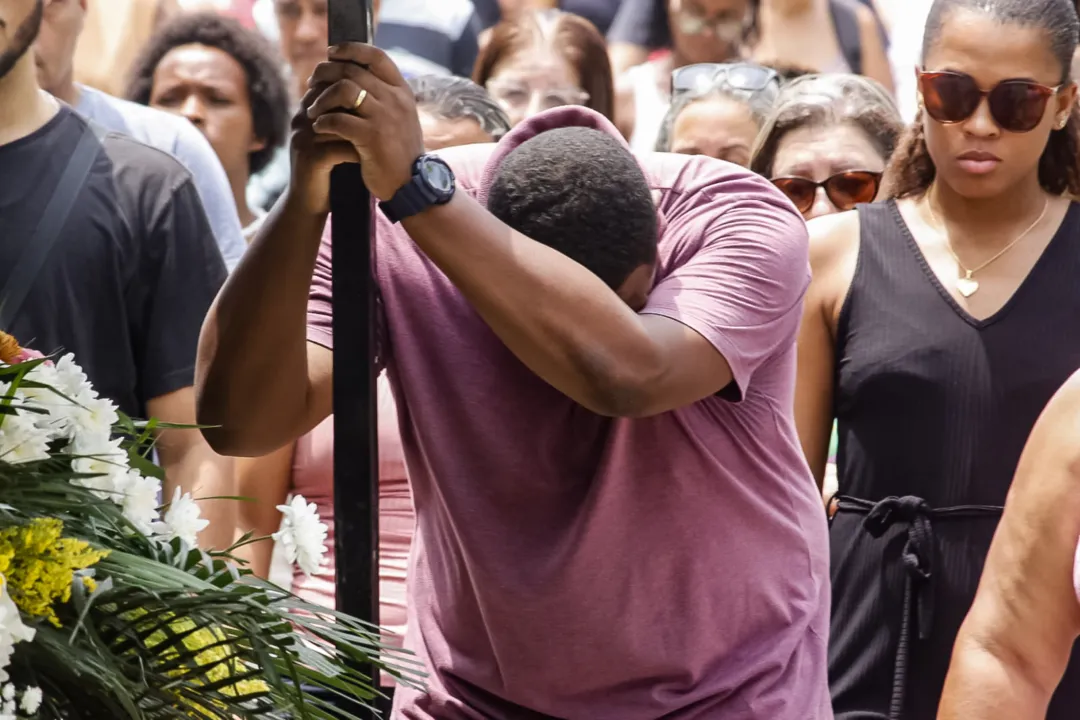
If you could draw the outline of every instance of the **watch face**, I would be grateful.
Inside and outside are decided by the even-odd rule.
[[[449,167],[443,162],[428,158],[422,163],[420,169],[424,179],[435,191],[441,194],[447,194],[453,191],[455,182],[453,174]]]

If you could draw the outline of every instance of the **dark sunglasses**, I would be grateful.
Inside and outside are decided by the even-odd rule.
[[[1029,80],[1015,79],[1002,81],[988,91],[983,91],[971,76],[956,72],[921,72],[917,75],[924,106],[929,116],[937,122],[948,124],[960,123],[973,116],[984,98],[988,100],[988,106],[995,123],[1003,130],[1016,133],[1026,133],[1037,127],[1042,120],[1049,100],[1058,92],[1061,87],[1050,87]]]
[[[867,171],[849,171],[836,174],[819,183],[807,178],[797,177],[779,177],[772,180],[773,184],[787,196],[801,213],[807,214],[813,206],[818,188],[823,187],[832,204],[839,210],[844,211],[852,209],[858,204],[872,202],[877,195],[883,173]]]
[[[751,63],[698,63],[678,68],[672,74],[672,96],[688,92],[703,92],[720,86],[748,92],[759,92],[768,88],[779,89],[781,79],[775,70]]]

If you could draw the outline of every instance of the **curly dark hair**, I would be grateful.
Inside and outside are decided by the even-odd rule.
[[[250,170],[253,175],[266,167],[287,138],[290,105],[289,94],[282,69],[283,65],[274,48],[259,34],[242,26],[238,21],[213,12],[180,13],[164,23],[151,38],[133,65],[126,93],[127,99],[148,106],[152,94],[154,74],[159,63],[172,49],[191,44],[199,44],[218,49],[234,58],[245,70],[255,136],[267,143],[265,147],[250,154]]]

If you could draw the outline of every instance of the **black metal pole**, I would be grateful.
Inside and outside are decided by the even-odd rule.
[[[374,228],[372,200],[357,164],[336,166],[331,177],[333,300],[334,501],[337,609],[371,623],[379,623],[377,399],[375,364],[375,310],[372,261]],[[371,0],[329,0],[329,44],[372,41]],[[376,685],[379,674],[371,667],[363,669]]]

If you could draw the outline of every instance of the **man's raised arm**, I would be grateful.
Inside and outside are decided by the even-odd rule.
[[[303,109],[293,122],[292,149],[292,178],[289,189],[271,212],[239,266],[228,279],[209,312],[200,337],[196,382],[198,423],[214,427],[203,432],[216,452],[237,456],[255,456],[269,453],[306,432],[329,414],[331,406],[331,352],[306,342],[306,315],[311,280],[329,210],[329,172],[336,163],[356,161],[356,153],[348,143],[317,142]],[[315,97],[313,92],[301,103],[305,109]]]

